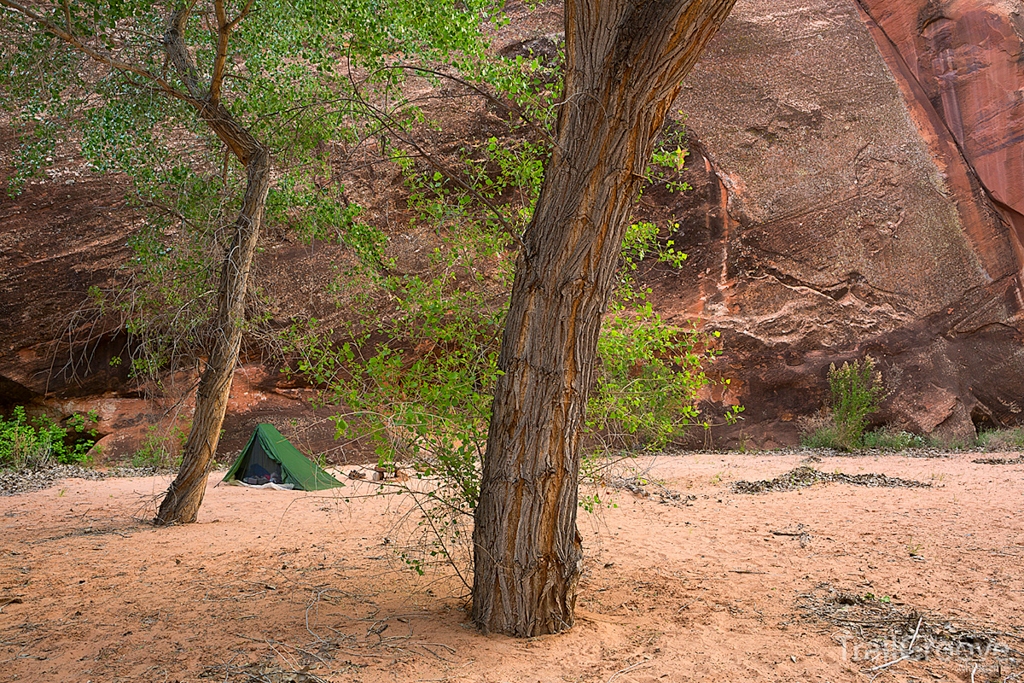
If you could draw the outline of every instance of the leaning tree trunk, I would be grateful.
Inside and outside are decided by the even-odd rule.
[[[499,363],[503,373],[496,386],[479,503],[475,513],[473,617],[481,629],[522,637],[558,632],[572,625],[583,552],[576,526],[580,436],[592,376],[601,318],[611,293],[626,220],[641,185],[655,139],[686,75],[731,9],[735,0],[567,0],[565,5],[566,59],[565,87],[551,160],[517,267]]]
[[[240,214],[235,222],[235,234],[222,266],[218,295],[215,340],[197,390],[196,407],[191,428],[184,447],[181,467],[160,505],[155,521],[157,525],[195,522],[202,502],[209,472],[214,460],[242,338],[245,318],[244,312],[250,272],[257,244],[270,182],[270,155],[263,149],[250,156],[247,168],[248,183]]]
[[[168,62],[175,68],[185,85],[200,116],[247,169],[247,185],[240,212],[234,223],[234,235],[222,265],[218,292],[213,345],[197,390],[195,411],[191,428],[183,449],[181,466],[159,507],[154,523],[160,525],[195,522],[204,496],[207,479],[216,452],[244,330],[245,308],[249,277],[263,221],[270,183],[271,158],[268,150],[234,119],[218,98],[221,76],[216,76],[206,92],[198,83],[196,67],[184,43],[185,26],[189,18],[189,9],[181,9],[173,15],[164,39]],[[235,22],[229,22],[221,15],[219,30],[224,47]]]

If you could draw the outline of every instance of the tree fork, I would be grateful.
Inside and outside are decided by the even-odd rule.
[[[244,330],[246,297],[250,272],[263,221],[270,184],[271,157],[268,150],[255,139],[250,132],[235,120],[219,99],[223,70],[221,54],[226,48],[229,35],[252,7],[250,1],[235,20],[228,21],[220,0],[215,4],[218,23],[218,57],[209,91],[204,93],[198,81],[198,71],[183,40],[192,5],[186,5],[172,15],[163,41],[168,61],[178,73],[195,104],[198,114],[247,170],[247,185],[240,212],[234,224],[234,234],[222,266],[217,302],[216,330],[212,349],[198,387],[192,426],[183,449],[182,464],[159,507],[154,523],[160,525],[195,522],[204,496],[206,483],[216,452]]]
[[[526,638],[571,628],[584,550],[576,526],[580,441],[602,316],[611,293],[626,220],[640,188],[655,140],[685,76],[733,7],[736,0],[567,0],[565,7],[566,60],[564,98],[559,111],[554,147],[538,202],[519,257],[499,363],[503,373],[496,386],[479,502],[475,513],[473,619],[482,630]]]

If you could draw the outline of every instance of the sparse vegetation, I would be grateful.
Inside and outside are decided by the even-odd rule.
[[[161,433],[157,424],[148,428],[145,438],[131,458],[132,467],[145,468],[169,469],[179,467],[181,460],[181,452],[188,433],[187,429],[178,426],[171,429],[170,433]]]
[[[860,445],[868,422],[867,417],[877,411],[886,394],[880,371],[876,371],[874,359],[867,355],[863,361],[844,362],[842,366],[837,368],[834,363],[830,366],[828,378],[832,396],[833,419],[837,430],[838,445],[842,448],[849,449]]]
[[[995,430],[991,430],[983,431],[978,434],[977,446],[988,451],[1020,451],[1024,450],[1024,427],[1018,427],[1013,429]]]
[[[887,427],[864,433],[861,443],[864,448],[888,451],[900,451],[909,449],[926,447],[930,444],[924,437],[900,430],[894,430]]]
[[[828,378],[831,394],[831,402],[828,410],[808,421],[802,441],[805,446],[816,448],[833,448],[846,451],[864,447],[897,449],[903,444],[909,444],[913,438],[897,436],[899,432],[876,433],[870,440],[874,445],[868,446],[865,442],[865,434],[868,423],[868,416],[877,411],[888,393],[882,381],[882,374],[876,370],[874,358],[866,356],[863,361],[844,362],[839,368],[833,363],[828,370]]]
[[[812,449],[838,448],[838,431],[834,423],[831,413],[826,409],[821,411],[814,415],[803,418],[801,422],[802,426],[801,445]]]

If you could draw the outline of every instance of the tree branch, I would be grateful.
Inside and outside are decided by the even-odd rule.
[[[73,26],[70,9],[69,0],[63,0],[63,8],[65,17],[66,25],[67,30],[69,34],[73,34]]]
[[[225,0],[215,0],[214,4],[218,27],[218,43],[210,89],[210,102],[215,105],[219,103],[225,71],[225,67],[228,49],[228,42],[231,34],[250,12],[255,0],[248,0],[243,8],[237,16],[229,22],[227,18],[225,7]]]
[[[254,3],[254,0],[247,0],[247,2],[238,16],[228,24],[228,31],[234,31],[237,27],[246,17],[249,14]]]
[[[197,68],[187,50],[184,40],[185,29],[194,3],[190,3],[189,5],[175,12],[168,24],[168,28],[163,37],[163,42],[168,60],[178,73],[190,95],[197,101],[205,105],[203,89],[199,84]]]
[[[169,63],[178,73],[194,100],[194,104],[200,116],[226,145],[243,166],[247,166],[253,155],[264,149],[251,133],[236,121],[228,109],[218,100],[214,98],[213,84],[207,93],[199,82],[198,71],[184,41],[185,29],[194,1],[183,8],[175,12],[170,21],[163,40]],[[226,55],[226,42],[228,34],[224,34],[225,46],[223,51]],[[223,12],[222,0],[215,0],[220,4]],[[6,2],[12,0],[0,0]]]
[[[0,5],[16,12],[47,32],[62,40],[70,46],[94,60],[120,72],[131,73],[142,77],[156,84],[160,90],[169,96],[198,107],[202,104],[197,99],[179,91],[164,79],[143,68],[121,61],[102,51],[95,49],[68,31],[61,28],[48,19],[38,14],[28,7],[15,0],[0,0]]]
[[[214,0],[214,6],[217,23],[217,47],[209,93],[209,102],[215,106],[219,103],[227,54],[228,42],[231,31],[226,14],[224,0]]]
[[[513,101],[502,99],[488,92],[482,88],[462,78],[434,69],[412,65],[398,64],[379,68],[378,71],[403,70],[432,75],[449,80],[463,86],[481,96],[499,107],[507,109],[553,144],[557,143],[550,132],[528,117]]]

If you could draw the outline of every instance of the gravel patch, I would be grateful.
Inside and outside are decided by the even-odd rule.
[[[811,486],[818,483],[841,483],[869,487],[888,487],[921,488],[931,487],[930,483],[891,477],[881,474],[865,474],[851,475],[843,473],[827,473],[804,465],[771,480],[749,481],[736,481],[732,487],[733,492],[747,494],[790,491]]]
[[[103,471],[86,468],[79,465],[65,465],[61,464],[38,469],[0,470],[0,496],[8,496],[32,492],[52,487],[60,480],[73,478],[91,480],[98,480],[108,478],[141,477],[173,473],[173,470],[149,467],[118,467]]]
[[[659,483],[643,477],[632,476],[628,477],[616,476],[607,476],[601,481],[611,488],[626,490],[641,498],[650,499],[662,504],[680,507],[691,505],[696,500],[696,496],[683,494],[677,491],[670,489]]]
[[[1024,456],[1014,458],[982,458],[971,461],[976,464],[1001,465],[1013,465],[1024,464]]]

